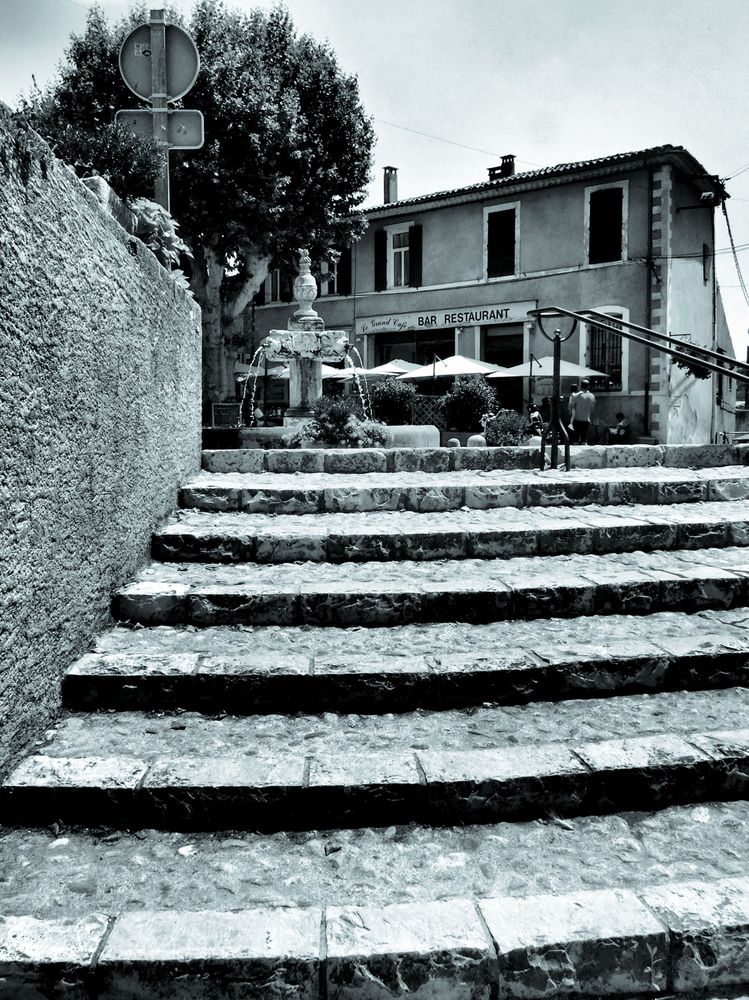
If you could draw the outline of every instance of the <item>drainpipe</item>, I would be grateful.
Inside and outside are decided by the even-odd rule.
[[[653,206],[654,184],[654,169],[651,165],[648,169],[648,237],[646,271],[646,313],[645,326],[652,329],[652,296],[654,271],[653,250]],[[648,345],[645,352],[645,360],[643,430],[645,436],[650,436],[651,404],[651,349]]]
[[[713,203],[710,216],[711,222],[711,293],[712,297],[711,330],[711,346],[713,351],[718,351],[717,340],[717,282],[715,262],[715,208]],[[715,372],[711,376],[711,430],[710,441],[716,441],[717,410],[718,406],[715,387]],[[723,385],[727,388],[727,379],[725,375]]]

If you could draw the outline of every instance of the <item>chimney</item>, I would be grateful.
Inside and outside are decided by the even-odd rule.
[[[389,204],[398,201],[397,182],[397,168],[392,166],[384,166],[384,204]]]
[[[493,181],[497,179],[514,175],[515,171],[515,154],[507,154],[502,156],[500,165],[488,169],[489,176],[489,180]]]

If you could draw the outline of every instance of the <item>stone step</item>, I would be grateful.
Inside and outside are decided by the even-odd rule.
[[[235,473],[217,474],[201,473],[180,489],[180,506],[210,511],[238,511],[267,514],[352,513],[368,511],[409,510],[419,513],[504,507],[583,506],[594,504],[668,504],[749,499],[749,467],[728,466],[689,470],[659,467],[560,471],[482,471],[374,473],[355,475],[324,473],[270,474]]]
[[[177,830],[248,829],[262,831],[310,829],[310,817],[319,817],[328,828],[413,823],[444,824],[539,818],[547,815],[574,816],[745,798],[749,792],[749,729],[689,732],[686,737],[668,733],[565,746],[559,743],[483,750],[397,752],[392,750],[357,754],[347,749],[343,756],[316,754],[247,757],[210,754],[203,750],[193,756],[164,756],[151,761],[130,755],[63,757],[38,754],[21,761],[0,786],[0,807],[9,824],[50,826],[54,822]]]
[[[711,881],[746,875],[749,855],[749,802],[731,802],[669,807],[652,813],[635,812],[559,820],[551,816],[540,820],[431,828],[414,825],[262,834],[240,831],[207,833],[142,830],[130,832],[108,828],[0,828],[0,869],[3,873],[1,915],[76,920],[96,911],[113,915],[130,910],[210,910],[285,907],[415,904],[437,899],[563,894],[576,891],[621,889],[637,893],[648,885],[699,879]]]
[[[390,996],[492,998],[499,1000],[541,1000],[558,994],[571,997],[672,996],[737,997],[735,989],[749,980],[746,940],[749,933],[749,878],[645,886],[636,894],[628,890],[577,891],[566,895],[437,900],[409,903],[199,911],[161,910],[92,913],[77,920],[10,915],[0,921],[0,966],[7,995],[18,999],[64,995],[112,1000],[122,997],[167,997],[212,1000],[220,996],[338,1000]]]
[[[655,615],[637,621],[622,638],[611,637],[604,643],[584,640],[560,642],[559,633],[539,630],[523,645],[513,645],[492,626],[473,626],[469,651],[450,651],[433,625],[434,643],[422,654],[405,642],[402,648],[377,650],[378,629],[365,650],[331,652],[329,632],[311,652],[266,651],[250,641],[232,650],[213,649],[208,652],[164,652],[155,645],[145,651],[87,653],[63,677],[63,701],[67,708],[78,711],[131,710],[184,710],[211,713],[287,713],[354,712],[381,713],[474,706],[487,702],[505,705],[664,690],[694,690],[749,685],[749,630],[702,619],[699,632],[675,631],[671,620],[663,628],[651,619],[680,617]]]
[[[745,605],[749,599],[749,566],[744,548],[734,546],[680,551],[523,557],[500,560],[441,560],[414,562],[244,564],[234,565],[154,563],[142,572],[136,581],[119,591],[112,602],[115,618],[141,624],[264,625],[388,626],[412,622],[457,621],[487,622],[507,619],[621,613],[647,613],[672,609],[689,611]]]
[[[512,508],[452,511],[448,519],[441,513],[416,513],[408,511],[382,511],[360,514],[275,515],[183,511],[153,535],[152,554],[158,560],[226,563],[257,562],[326,561],[330,562],[486,558],[505,558],[521,556],[621,552],[745,545],[749,543],[749,500],[732,502],[700,502],[675,506],[650,505]]]
[[[572,997],[673,996],[733,997],[749,977],[746,941],[749,931],[749,878],[646,885],[635,893],[628,890],[578,891],[561,896],[462,898],[408,903],[198,911],[156,909],[113,913],[111,908],[76,919],[9,916],[0,922],[0,965],[8,995],[18,999],[64,995],[112,1000],[121,997],[167,997],[212,1000],[220,996],[338,1000],[399,996],[534,1000],[560,995]]]
[[[528,447],[464,448],[298,449],[254,449],[204,450],[202,454],[203,469],[217,473],[275,473],[320,472],[355,474],[374,472],[441,472],[486,469],[531,469],[539,467],[540,456],[537,445]],[[665,446],[636,444],[625,446],[572,446],[571,451],[572,468],[623,468],[660,466],[686,468],[745,464],[749,459],[749,447],[740,445],[673,445]]]
[[[749,787],[749,731],[746,727],[749,690],[740,687],[716,691],[673,692],[435,712],[422,711],[398,715],[285,715],[208,717],[191,713],[147,717],[140,713],[72,714],[63,719],[0,786],[0,813],[12,824],[50,825],[53,821],[124,828],[295,830],[323,824],[332,827],[418,822],[444,825],[562,815],[578,815],[746,797]]]

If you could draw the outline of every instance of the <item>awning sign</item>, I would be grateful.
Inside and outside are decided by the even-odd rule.
[[[361,335],[391,332],[417,331],[443,328],[524,322],[528,320],[528,310],[536,308],[536,300],[511,303],[471,306],[463,306],[420,312],[386,314],[374,317],[361,317],[356,319],[356,334]]]

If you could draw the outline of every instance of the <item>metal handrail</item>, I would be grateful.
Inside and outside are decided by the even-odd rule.
[[[642,344],[672,356],[690,365],[698,365],[739,381],[749,382],[749,365],[711,351],[698,345],[690,344],[688,351],[666,346],[613,325],[634,326],[626,320],[593,311],[578,312],[555,306],[529,311],[528,315],[535,319],[541,316],[549,317],[562,315],[580,322],[589,323],[594,320],[595,325],[616,335]],[[644,327],[635,327],[659,339],[674,343],[673,337]],[[747,370],[746,372],[733,370],[729,365],[736,365]],[[720,365],[708,355],[723,359]]]
[[[568,317],[574,321],[572,329],[565,339],[572,335],[578,322],[591,323],[615,335],[644,345],[673,357],[689,366],[698,366],[749,384],[749,364],[738,361],[699,345],[689,344],[689,350],[683,350],[657,342],[664,341],[669,345],[679,342],[671,336],[595,310],[576,311],[557,306],[552,306],[528,311],[528,315],[538,322],[541,332],[554,343],[554,362],[552,416],[549,426],[542,436],[540,454],[540,469],[544,469],[546,437],[550,434],[551,452],[551,467],[557,469],[560,429],[564,440],[566,470],[570,471],[569,436],[559,416],[559,400],[561,345],[560,330],[556,330],[553,339],[543,328],[542,318]],[[633,328],[648,336],[644,336],[631,332]]]

